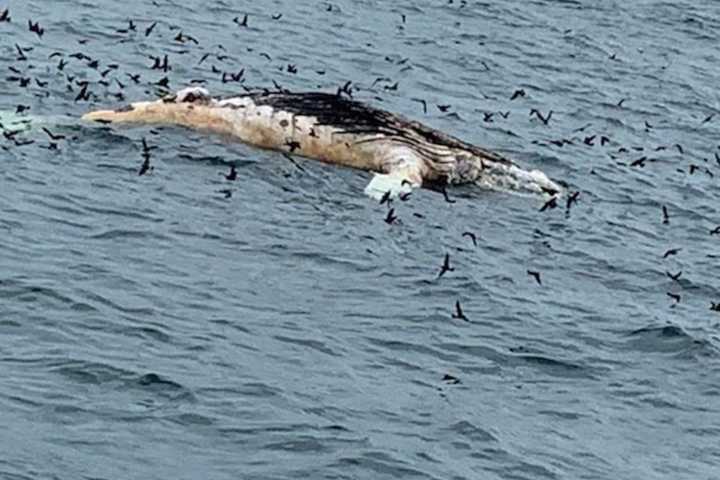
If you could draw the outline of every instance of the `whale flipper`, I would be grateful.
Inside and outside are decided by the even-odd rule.
[[[386,195],[390,198],[395,198],[403,194],[409,193],[414,188],[421,187],[423,179],[423,162],[414,151],[404,146],[398,147],[396,146],[385,151],[381,162],[386,173],[376,173],[373,178],[364,190],[365,194],[380,202]]]
[[[394,172],[389,174],[375,174],[370,182],[365,188],[364,193],[375,200],[379,201],[387,195],[391,198],[395,198],[402,194],[409,193],[414,185],[410,181],[406,176],[398,172]]]

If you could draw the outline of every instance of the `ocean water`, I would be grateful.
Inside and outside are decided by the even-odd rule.
[[[146,1],[10,0],[10,22],[0,22],[0,108],[5,136],[0,137],[0,477],[11,479],[477,479],[715,479],[720,477],[720,312],[710,309],[720,296],[720,212],[720,51],[720,9],[715,1],[369,1]],[[386,209],[361,194],[370,174],[268,152],[179,128],[120,129],[80,123],[83,112],[158,96],[164,76],[170,90],[200,83],[218,96],[244,91],[241,87],[332,91],[352,80],[356,98],[418,120],[511,157],[526,168],[539,168],[578,194],[577,204],[539,211],[547,199],[464,186],[450,190],[451,204],[436,192],[420,191],[394,206],[400,222],[385,224]],[[139,177],[143,137],[152,148],[152,172]],[[153,70],[154,58],[167,55],[170,71]],[[222,73],[243,71],[242,82],[223,82]],[[18,117],[34,118],[34,126],[18,134]],[[446,253],[454,270],[437,278]],[[452,318],[458,300],[468,321]],[[28,29],[29,18],[44,30],[42,37]],[[237,166],[238,180],[225,180],[231,164]],[[546,124],[529,112],[553,113]],[[88,97],[77,99],[85,80]]]

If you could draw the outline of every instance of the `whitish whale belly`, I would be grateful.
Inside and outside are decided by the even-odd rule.
[[[326,162],[360,169],[376,171],[385,171],[382,160],[393,147],[392,142],[382,141],[375,142],[368,141],[372,136],[346,133],[333,126],[319,124],[315,117],[296,114],[267,105],[257,105],[250,97],[240,97],[217,102],[218,115],[232,126],[232,135],[244,142],[267,149],[281,150]]]

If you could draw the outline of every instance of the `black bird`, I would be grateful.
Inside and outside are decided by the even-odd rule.
[[[586,145],[591,146],[595,145],[594,144],[594,141],[596,137],[596,135],[592,135],[592,136],[585,137],[583,141]]]
[[[641,168],[645,166],[645,161],[647,160],[647,156],[644,156],[634,161],[629,165],[632,167],[641,167]]]
[[[447,203],[452,203],[450,204],[456,203],[456,201],[450,198],[448,193],[447,190],[447,179],[446,179],[444,184],[442,184],[436,189],[439,190],[441,194],[442,193],[444,198]]]
[[[84,84],[81,90],[75,99],[75,103],[81,100],[85,100],[85,101],[89,100],[88,83]]]
[[[674,275],[669,272],[666,271],[666,275],[670,278],[675,281],[679,281],[680,278],[682,274],[682,271],[681,271]]]
[[[45,31],[44,29],[40,27],[39,22],[36,22],[34,25],[31,20],[28,20],[29,30],[30,31],[36,33],[41,39]]]
[[[681,298],[681,296],[677,294],[674,294],[670,292],[666,292],[667,296],[668,296],[674,300],[676,304],[680,302]]]
[[[553,112],[551,109],[546,116],[543,116],[540,111],[536,109],[532,109],[530,112],[530,116],[534,115],[544,123],[542,124],[548,125],[548,123],[552,116]]]
[[[300,143],[294,140],[287,140],[285,144],[289,149],[290,153],[292,153],[297,149],[301,147]]]
[[[444,113],[448,111],[448,109],[452,106],[448,104],[449,105],[436,105],[436,106],[440,111]]]
[[[712,311],[716,311],[720,312],[720,302],[718,303],[711,302],[710,310]]]
[[[289,90],[285,89],[278,84],[275,80],[272,80],[272,82],[277,91],[281,93],[289,93]]]
[[[93,59],[81,52],[78,52],[70,55],[69,56],[70,58],[74,58],[80,61],[87,60],[89,61]]]
[[[27,59],[22,48],[19,45],[15,44],[16,52],[17,50],[18,54],[17,60],[20,61],[26,61]]]
[[[287,72],[292,74],[296,74],[297,73],[297,69],[296,65],[288,64],[287,67]]]
[[[574,203],[577,203],[580,192],[581,191],[577,191],[568,196],[566,203],[566,211],[569,211],[571,207]]]
[[[139,84],[140,82],[140,74],[133,75],[131,74],[126,74],[135,84]]]
[[[233,20],[233,22],[242,27],[247,27],[248,25],[248,16],[249,15],[245,14],[242,21],[239,20],[239,17],[235,17]]]
[[[146,37],[150,35],[156,26],[157,24],[157,22],[153,22],[149,27],[147,27],[144,33]]]
[[[622,107],[624,102],[627,100],[624,98],[620,100],[617,104],[618,107]]]
[[[490,123],[493,121],[492,119],[495,113],[496,112],[483,112],[483,121],[489,123]]]
[[[237,173],[235,165],[231,165],[230,168],[230,172],[226,175],[225,176],[226,180],[233,181],[237,180]]]
[[[542,285],[540,274],[540,272],[536,271],[527,270],[527,274],[533,277],[539,285]]]
[[[677,148],[680,154],[684,154],[684,152],[683,147],[679,144],[678,144],[673,145]]]
[[[6,8],[6,9],[1,12],[3,13],[0,13],[0,23],[3,22],[9,22],[11,21],[11,17],[9,15],[9,8]]]
[[[601,136],[601,146],[606,146],[604,145],[610,141],[610,138],[606,136]]]
[[[462,235],[463,237],[468,236],[471,240],[474,246],[477,247],[477,239],[475,234],[471,232],[467,231],[469,232],[464,232]]]
[[[16,114],[19,114],[23,113],[31,108],[30,106],[22,105],[17,105],[16,110]]]
[[[138,170],[138,175],[141,176],[145,175],[145,174],[153,169],[150,164],[150,156],[146,155],[139,171]]]
[[[450,384],[459,384],[461,383],[460,379],[452,375],[446,374],[445,374],[442,379],[443,382],[446,382]]]
[[[66,138],[64,135],[58,135],[54,134],[49,130],[45,127],[42,127],[42,130],[48,135],[51,140],[55,141],[62,140]]]
[[[543,205],[539,211],[542,212],[548,209],[553,209],[557,207],[557,197],[554,196]]]
[[[715,114],[711,114],[703,120],[702,123],[703,124],[710,122],[713,119],[714,115]]]
[[[461,307],[461,305],[459,300],[457,300],[455,306],[455,313],[452,314],[452,318],[460,319],[461,320],[468,321],[469,323],[469,320],[465,315]]]
[[[377,77],[373,82],[370,87],[370,89],[374,88],[374,86],[380,82],[390,82],[391,80],[391,78],[387,77]]]
[[[519,97],[525,97],[526,95],[526,93],[524,89],[519,89],[514,91],[510,99],[512,101]]]
[[[507,112],[498,111],[500,112],[496,112],[504,119],[507,119],[509,117],[510,111],[505,111]]]
[[[31,79],[31,77],[15,79],[13,77],[9,77],[8,80],[11,81],[19,81],[19,86],[23,88],[27,87],[30,83]]]
[[[669,216],[667,208],[663,204],[662,208],[663,216],[663,224],[668,224],[669,222]]]
[[[380,201],[380,205],[382,205],[390,202],[391,190],[388,190],[382,197]]]
[[[160,57],[150,56],[151,59],[155,62],[151,68],[153,70],[161,70],[165,73],[172,69],[169,65],[168,55],[167,54],[161,59]]]
[[[282,13],[280,13],[276,15],[272,15],[271,18],[275,20],[280,20],[278,19],[282,18]]]
[[[710,231],[710,235],[716,235],[720,234],[720,226],[717,226],[717,227]]]
[[[33,140],[22,140],[20,141],[16,139],[13,139],[15,146],[20,147],[30,145],[35,143],[35,141]]]
[[[410,192],[404,192],[399,194],[398,197],[400,200],[404,202],[408,200],[412,194],[412,192],[408,191]]]
[[[423,99],[418,99],[414,98],[410,100],[421,103],[423,107],[423,111],[426,115],[427,113],[427,104],[425,100]]]
[[[399,83],[400,82],[395,82],[393,85],[389,86],[384,86],[384,89],[388,91],[395,91],[398,89]]]
[[[352,81],[347,81],[342,87],[338,87],[337,96],[340,97],[343,93],[347,95],[348,97],[352,98],[352,86],[351,88]]]
[[[390,208],[384,220],[387,224],[392,225],[398,218],[394,213],[394,208]]]
[[[197,45],[199,44],[198,40],[195,38],[189,35],[184,35],[182,31],[178,33],[178,35],[173,39],[176,41],[180,43],[182,43],[191,42]]]
[[[439,272],[438,278],[442,277],[447,271],[452,272],[455,270],[454,267],[450,267],[450,258],[449,254],[446,253],[444,259],[443,265],[441,267],[440,274]]]
[[[221,189],[223,190],[219,190],[218,193],[223,193],[225,198],[227,199],[232,197],[232,190],[228,189]]]
[[[697,170],[699,168],[698,166],[694,164],[690,164],[689,167],[689,172],[691,175],[694,174],[695,170]]]
[[[17,134],[21,133],[21,130],[3,130],[3,135],[6,139],[10,140],[14,140],[14,138]]]
[[[664,253],[662,258],[666,258],[672,255],[675,255],[679,253],[682,249],[680,248],[674,248],[668,250]]]
[[[149,146],[145,138],[142,138],[142,142],[143,152],[145,153],[149,153],[149,152],[158,148],[160,147],[156,146]]]

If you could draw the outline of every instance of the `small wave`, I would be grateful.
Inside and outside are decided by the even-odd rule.
[[[673,354],[702,355],[717,356],[720,352],[711,342],[705,339],[697,339],[680,327],[676,325],[664,325],[662,326],[650,326],[641,328],[633,331],[628,334],[630,338],[629,345],[638,350],[646,352],[669,353]]]
[[[90,236],[90,238],[98,240],[132,239],[140,239],[147,240],[151,239],[167,241],[168,237],[164,235],[149,231],[115,229],[111,229],[101,233]]]

